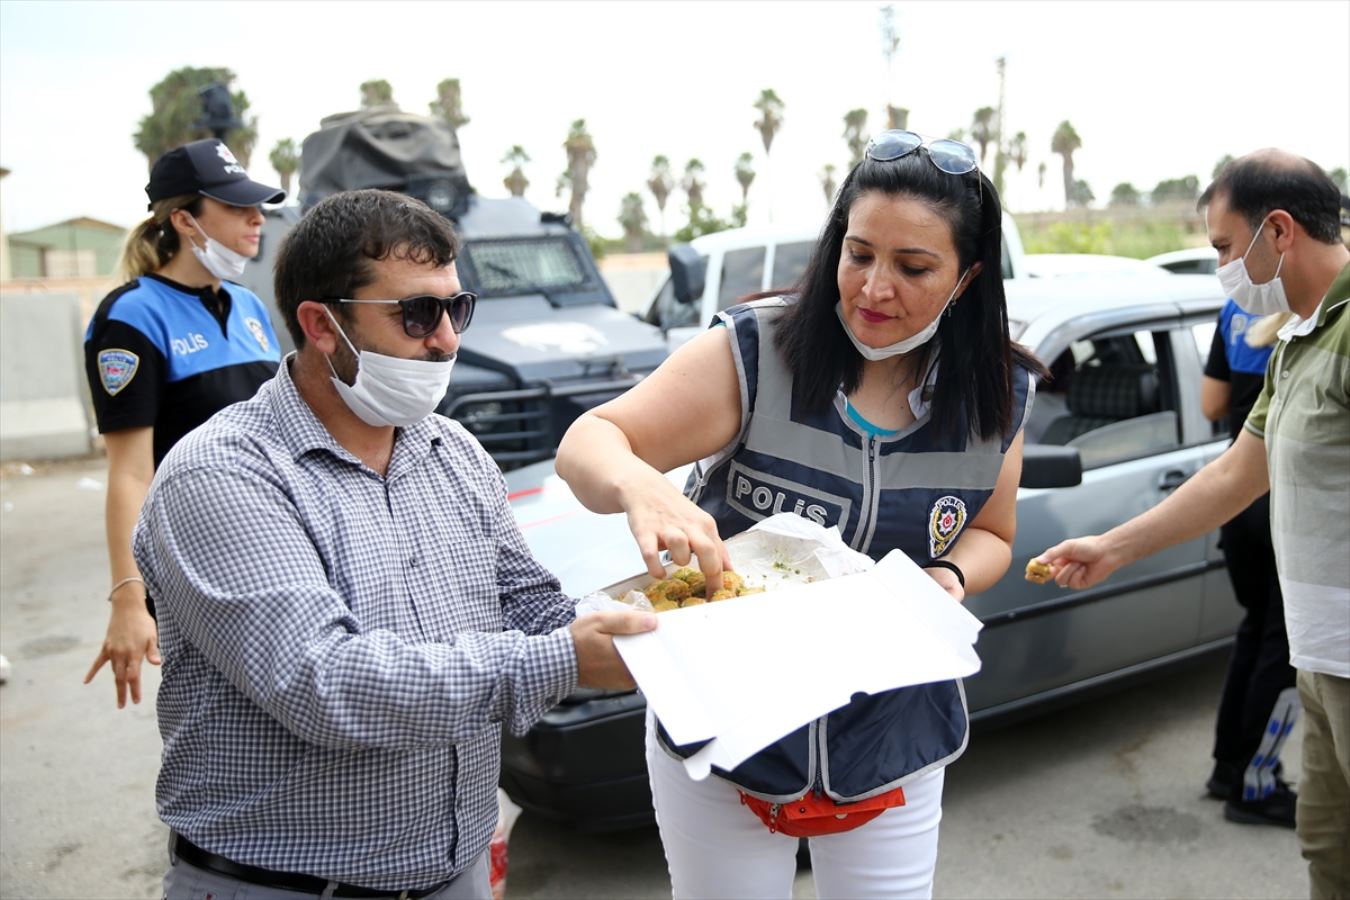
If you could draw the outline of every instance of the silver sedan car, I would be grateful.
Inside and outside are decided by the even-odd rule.
[[[1241,617],[1213,533],[1124,567],[1094,589],[1070,591],[1024,581],[1023,566],[1032,556],[1069,536],[1101,532],[1153,506],[1226,448],[1226,425],[1205,420],[1199,405],[1202,366],[1224,298],[1213,276],[1134,277],[1104,276],[1006,282],[1012,334],[1045,361],[1054,377],[1040,386],[1028,423],[1024,471],[1017,503],[1018,530],[1011,569],[995,587],[965,601],[985,625],[977,645],[983,669],[965,682],[972,719],[1004,718],[1086,696],[1090,690],[1227,646]],[[587,830],[647,824],[653,819],[643,756],[644,703],[641,694],[580,691],[554,709],[522,739],[508,738],[503,749],[502,786],[519,806]],[[575,597],[639,573],[644,569],[623,515],[599,516],[583,509],[546,462],[507,473],[514,512],[533,551]],[[668,476],[682,486],[684,469]]]

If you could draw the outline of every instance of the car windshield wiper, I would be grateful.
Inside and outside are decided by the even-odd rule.
[[[520,276],[512,269],[497,263],[488,261],[483,263],[483,267],[497,275],[507,279],[510,283],[514,285]]]

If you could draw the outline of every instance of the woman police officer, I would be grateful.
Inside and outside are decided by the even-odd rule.
[[[110,617],[104,644],[84,680],[89,683],[106,662],[112,665],[119,709],[125,705],[127,693],[139,703],[141,659],[159,664],[152,600],[147,597],[131,552],[131,534],[157,465],[180,438],[223,407],[248,398],[275,373],[281,356],[266,308],[254,293],[236,283],[246,262],[258,254],[263,216],[258,204],[281,202],[284,192],[252,181],[224,142],[207,138],[170,150],[155,161],[146,190],[152,215],[130,232],[120,264],[125,283],[104,298],[89,325],[85,340],[86,370],[99,429],[104,435],[108,461],[106,528],[111,572]]]
[[[928,141],[909,131],[887,131],[876,137],[841,187],[804,276],[788,295],[758,299],[719,313],[717,325],[690,342],[632,390],[577,419],[557,453],[557,469],[583,503],[597,512],[624,512],[651,574],[663,575],[658,555],[664,547],[680,565],[696,555],[712,590],[730,563],[721,538],[740,532],[764,515],[739,500],[749,485],[789,495],[781,508],[813,507],[857,549],[877,558],[899,547],[958,601],[995,583],[1009,566],[1022,450],[1021,426],[1041,364],[1009,339],[1001,270],[1001,209],[994,186],[978,172],[974,151],[954,141]],[[649,718],[647,758],[658,820],[676,897],[790,897],[797,840],[762,822],[750,810],[823,804],[832,819],[867,807],[858,828],[811,837],[813,869],[819,896],[927,896],[931,893],[944,769],[965,747],[968,727],[963,694],[956,681],[865,695],[773,744],[730,772],[695,783],[676,759],[696,749],[676,747]],[[798,648],[745,647],[782,665],[828,664],[840,648],[813,648],[807,633]],[[696,460],[683,496],[660,473]]]

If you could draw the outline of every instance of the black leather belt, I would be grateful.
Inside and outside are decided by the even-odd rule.
[[[179,834],[173,833],[172,850],[177,857],[198,868],[246,883],[272,888],[319,895],[323,894],[330,884],[328,880],[305,874],[281,872],[238,863],[198,847]],[[339,883],[330,896],[340,898],[424,898],[442,889],[450,882],[448,880],[432,886],[415,890],[392,891]]]

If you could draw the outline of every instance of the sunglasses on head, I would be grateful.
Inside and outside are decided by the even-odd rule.
[[[449,297],[421,296],[398,300],[325,299],[318,302],[331,303],[372,304],[385,305],[396,304],[401,308],[403,330],[410,338],[426,338],[438,329],[443,315],[448,315],[453,331],[459,335],[470,325],[478,295],[468,291],[462,291]]]
[[[896,160],[908,155],[921,147],[927,149],[930,161],[941,171],[955,175],[963,175],[978,169],[978,160],[973,148],[963,143],[949,139],[927,139],[911,131],[896,129],[882,131],[870,141],[865,154],[867,158],[882,162]]]

